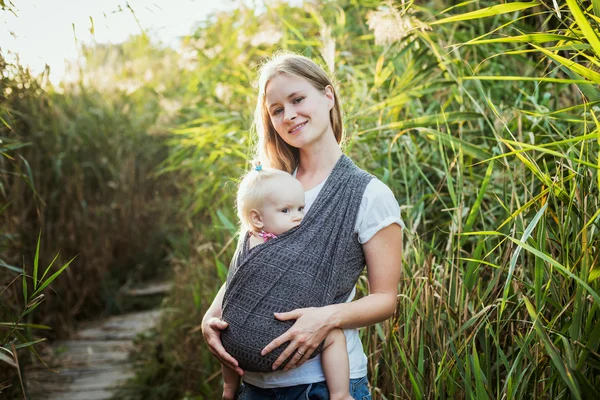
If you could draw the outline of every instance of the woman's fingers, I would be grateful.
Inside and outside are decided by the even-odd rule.
[[[228,325],[226,322],[217,318],[212,318],[208,320],[203,328],[203,335],[208,345],[209,349],[219,360],[223,364],[233,370],[235,370],[238,375],[243,375],[244,371],[239,366],[237,361],[226,351],[222,345],[221,338],[220,339],[221,330],[225,329]]]
[[[220,319],[216,318],[212,318],[209,322],[209,324],[213,329],[222,330],[226,329],[228,327],[228,323]]]
[[[289,330],[283,334],[275,339],[264,348],[261,353],[263,356],[269,353],[283,344],[287,342],[291,341],[293,335],[292,331]],[[305,309],[297,309],[288,312],[278,313],[274,313],[275,318],[281,321],[292,320],[297,320],[303,313]]]
[[[292,368],[297,367],[299,361],[303,356],[306,353],[299,351],[299,349],[295,350],[291,359],[284,367],[284,371],[287,371]]]
[[[287,348],[284,350],[273,364],[274,371],[290,359],[285,366],[286,370],[293,368],[306,362],[315,350],[324,339],[332,327],[327,323],[331,316],[331,309],[326,307],[318,308],[313,307],[293,310],[289,312],[281,313],[275,313],[276,318],[283,321],[292,320],[296,321],[292,327],[286,332],[271,342],[263,349],[262,354],[267,354],[280,346],[288,343]],[[301,348],[300,352],[305,354],[295,354],[296,350]]]
[[[284,350],[273,364],[273,370],[277,369],[289,358],[293,356],[298,359],[302,356],[297,354],[296,350],[297,346],[290,343],[285,350]],[[287,370],[295,365],[295,360],[294,362],[292,358],[285,366],[285,370]]]
[[[281,321],[294,320],[296,320],[301,316],[304,309],[297,309],[287,312],[278,313],[274,313],[275,318]]]
[[[271,342],[261,351],[261,355],[265,355],[269,353],[283,344],[289,341],[290,341],[290,331],[288,331],[276,338]]]
[[[202,332],[205,339],[213,333],[217,333],[220,335],[219,331],[223,330],[228,327],[228,323],[216,317],[212,317],[202,324]]]
[[[308,347],[302,350],[299,348],[294,352],[293,356],[289,362],[288,362],[284,368],[284,372],[292,368],[296,368],[300,366],[306,362],[310,357],[314,351],[314,349]]]
[[[298,367],[305,363],[311,356],[314,351],[315,350],[311,348],[307,348],[304,350],[302,350],[302,353],[304,353],[300,359],[296,362],[296,367]]]
[[[212,346],[208,345],[210,350],[221,362],[223,364],[231,369],[235,370],[238,375],[243,375],[244,371],[239,367],[238,362],[230,354],[226,352],[220,341],[212,341]]]

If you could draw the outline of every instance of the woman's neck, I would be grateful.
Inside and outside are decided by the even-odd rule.
[[[317,185],[326,178],[333,169],[342,154],[342,152],[333,134],[329,135],[324,135],[325,139],[305,148],[301,148],[299,152],[300,158],[298,168],[296,173],[296,177],[303,185],[305,190],[309,190],[313,187]]]

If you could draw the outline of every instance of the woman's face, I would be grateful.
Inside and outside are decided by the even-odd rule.
[[[304,78],[285,74],[279,74],[268,82],[266,89],[265,105],[272,124],[276,131],[283,140],[292,147],[301,148],[316,143],[327,134],[333,135],[330,117],[330,111],[334,104],[334,97],[332,88],[328,85],[322,93]]]

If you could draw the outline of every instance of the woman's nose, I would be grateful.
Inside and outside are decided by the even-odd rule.
[[[288,122],[293,121],[296,117],[297,115],[293,107],[285,107],[284,110],[284,121]]]

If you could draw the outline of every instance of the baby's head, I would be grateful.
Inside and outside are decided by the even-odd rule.
[[[244,176],[239,186],[237,198],[238,215],[242,226],[242,230],[257,232],[263,231],[279,235],[299,225],[304,216],[304,190],[300,182],[286,172],[276,169],[259,167],[258,170],[254,169]]]

